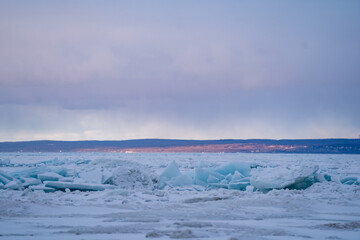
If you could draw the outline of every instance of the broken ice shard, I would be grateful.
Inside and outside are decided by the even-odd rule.
[[[64,177],[54,172],[48,172],[46,173],[42,173],[37,175],[37,178],[41,180],[42,181],[57,181],[61,178]]]
[[[108,187],[104,185],[86,184],[75,183],[63,182],[58,182],[50,181],[45,183],[45,187],[48,187],[61,190],[69,189],[71,190],[90,191],[102,191],[106,189]]]
[[[287,166],[272,168],[274,167],[261,168],[252,171],[252,175],[250,179],[251,185],[258,189],[262,190],[279,189],[285,188],[298,189],[303,189],[309,187],[314,182],[312,179],[313,174],[319,169],[318,166],[308,166],[303,165],[299,166]]]

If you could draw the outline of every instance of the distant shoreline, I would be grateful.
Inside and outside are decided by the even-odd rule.
[[[0,152],[125,152],[130,153],[134,152],[149,153],[171,152],[198,153],[205,152],[222,153],[220,152],[229,153],[241,152],[246,153],[313,153],[352,154],[360,154],[360,139],[345,139],[336,138],[332,139],[283,139],[279,140],[267,139],[233,139],[211,140],[188,140],[166,139],[140,139],[112,141],[98,141],[94,140],[84,141],[53,141],[49,140],[35,141],[0,142]]]

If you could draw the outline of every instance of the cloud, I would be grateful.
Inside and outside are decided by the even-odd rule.
[[[191,2],[152,4],[144,3],[147,7],[140,8],[137,4],[128,1],[102,3],[94,1],[85,5],[77,3],[52,3],[38,2],[34,4],[0,3],[0,92],[1,120],[8,139],[53,137],[59,139],[163,137],[206,138],[288,137],[337,136],[357,136],[360,126],[360,112],[356,104],[360,101],[360,70],[356,65],[360,60],[360,32],[356,24],[360,19],[356,2],[341,4],[335,1],[327,1],[295,3],[250,3],[231,1],[226,4],[211,1],[205,5]],[[123,127],[116,130],[120,122]]]
[[[203,119],[199,121],[198,116],[191,118],[178,118],[170,113],[166,115],[149,114],[99,109],[95,110],[66,110],[61,108],[17,105],[0,105],[1,114],[6,114],[6,118],[0,118],[1,141],[28,140],[41,140],[45,139],[60,140],[114,140],[158,137],[163,138],[204,139],[237,138],[295,138],[329,138],[334,136],[341,137],[356,136],[357,126],[349,123],[346,117],[328,118],[324,116],[314,116],[303,124],[286,122],[276,117],[271,117],[266,113],[257,112],[256,114],[237,116],[219,115],[214,119]]]

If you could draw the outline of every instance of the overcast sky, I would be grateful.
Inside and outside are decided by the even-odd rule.
[[[183,1],[0,1],[0,141],[35,140],[41,139],[64,140],[103,140],[145,138],[216,139],[231,138],[330,138],[335,137],[358,138],[360,130],[360,0],[287,1]]]

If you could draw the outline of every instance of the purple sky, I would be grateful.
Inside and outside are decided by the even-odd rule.
[[[0,141],[50,139],[59,140],[157,138],[212,139],[225,138],[327,138],[335,137],[358,138],[360,130],[360,1],[325,0],[321,1],[233,1],[0,1]]]

